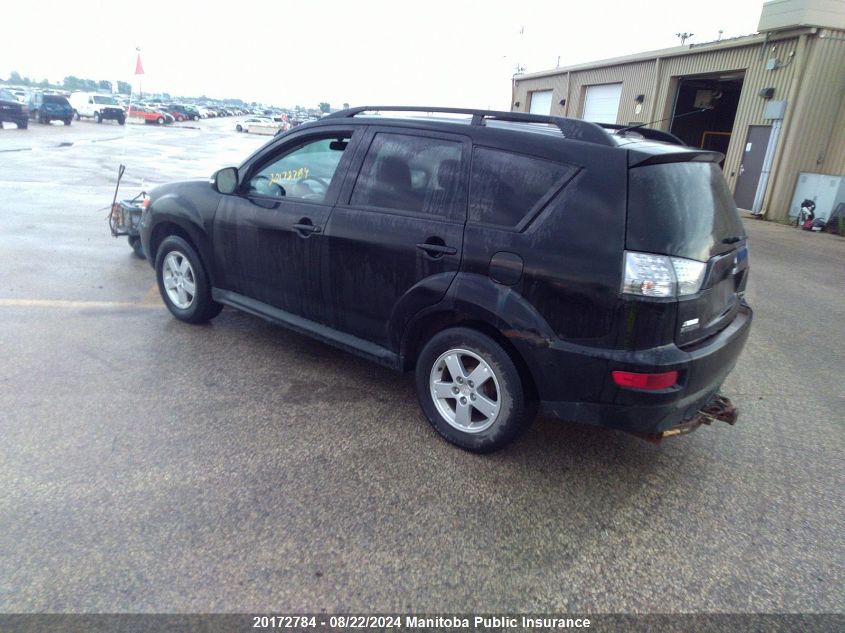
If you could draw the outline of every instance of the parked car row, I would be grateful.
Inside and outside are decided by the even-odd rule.
[[[60,95],[46,94],[39,91],[31,94],[28,104],[20,102],[13,93],[6,89],[0,87],[0,123],[5,122],[15,123],[20,129],[27,129],[30,119],[46,124],[54,120],[61,120],[67,125],[71,124],[73,116],[73,110],[66,98]]]
[[[153,98],[145,101],[130,101],[123,95],[79,91],[68,95],[44,90],[14,90],[2,88],[3,93],[0,108],[0,121],[14,122],[19,128],[26,128],[30,119],[46,124],[59,119],[69,126],[74,120],[92,119],[98,123],[113,121],[123,126],[129,117],[141,119],[146,123],[161,125],[184,121],[233,116],[245,117],[237,122],[234,128],[238,131],[248,131],[250,127],[261,127],[265,130],[286,130],[298,122],[291,121],[287,113],[264,106],[257,108],[224,107],[212,104],[198,105],[178,103],[165,103],[160,99]],[[268,125],[261,126],[259,121],[265,121]]]

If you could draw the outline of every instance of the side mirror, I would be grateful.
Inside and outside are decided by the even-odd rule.
[[[227,167],[216,172],[213,177],[213,186],[219,193],[227,195],[232,194],[236,191],[238,184],[238,169],[235,167]]]

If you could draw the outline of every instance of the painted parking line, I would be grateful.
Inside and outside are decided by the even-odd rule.
[[[162,306],[162,299],[157,285],[153,284],[147,292],[143,299],[142,298],[141,304],[148,306],[153,305],[158,306]]]
[[[147,303],[146,298],[141,302],[98,301],[58,300],[28,299],[0,299],[0,308],[5,307],[34,307],[68,309],[84,309],[88,308],[105,309],[123,309],[128,308],[159,309],[164,307],[160,300],[157,304],[151,303]]]

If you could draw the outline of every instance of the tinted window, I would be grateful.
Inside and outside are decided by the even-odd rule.
[[[56,95],[44,95],[44,103],[51,103],[63,105],[67,105],[68,103],[64,97]]]
[[[249,180],[249,193],[265,196],[293,198],[318,202],[323,201],[350,137],[349,135],[339,135],[309,141],[265,165]]]
[[[573,174],[577,168],[508,152],[483,148],[474,149],[470,193],[469,215],[470,221],[509,227],[516,226],[540,200],[565,178]]]
[[[375,136],[366,156],[352,194],[351,204],[363,205],[450,217],[461,215],[460,207],[461,143],[443,140],[397,134],[380,133]]]
[[[745,233],[733,199],[717,164],[699,162],[680,162],[639,167],[629,170],[629,194],[626,247],[632,250],[673,255],[706,262],[710,257],[731,250],[735,246],[722,242],[728,238],[744,237]]]

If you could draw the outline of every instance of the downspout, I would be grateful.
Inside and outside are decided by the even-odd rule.
[[[569,116],[570,101],[571,83],[571,71],[567,71],[567,78],[566,95],[565,100],[566,98],[564,109],[564,116]]]
[[[654,121],[661,117],[657,115],[656,108],[657,110],[657,100],[659,95],[661,80],[660,72],[661,68],[661,57],[655,57],[655,78],[654,89],[652,94],[650,114],[647,120]]]
[[[777,173],[780,167],[782,157],[787,143],[796,143],[795,139],[790,139],[789,135],[795,115],[796,97],[803,79],[806,60],[807,34],[800,34],[796,52],[797,62],[793,72],[793,80],[787,96],[787,111],[785,119],[782,123],[780,135],[785,141],[776,146],[770,173]],[[760,207],[761,215],[765,217],[768,211],[774,187],[770,187],[767,183]]]

